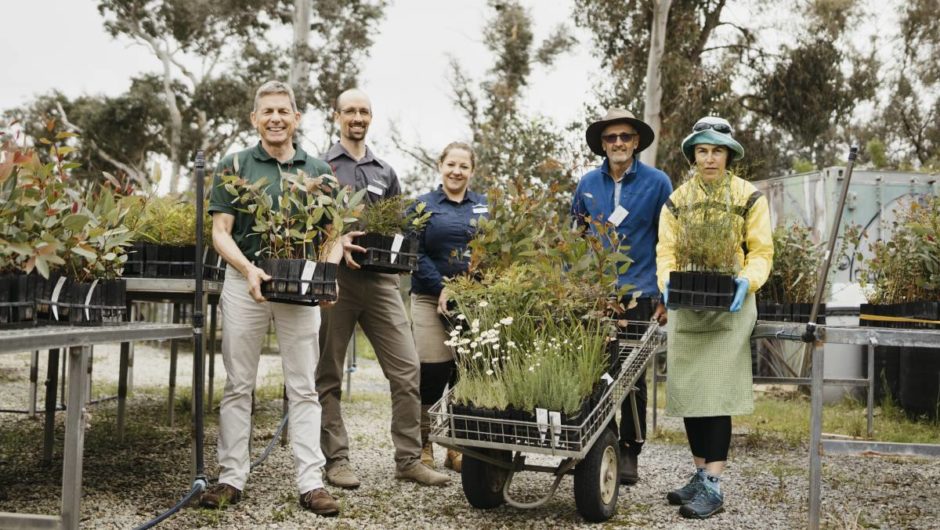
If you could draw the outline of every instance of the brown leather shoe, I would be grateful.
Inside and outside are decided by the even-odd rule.
[[[444,461],[444,466],[458,473],[461,473],[462,465],[462,453],[451,449],[447,449],[445,463]]]
[[[304,493],[300,497],[300,505],[305,509],[322,516],[336,516],[339,512],[339,504],[325,488],[317,488]]]
[[[217,509],[221,509],[239,502],[242,496],[242,491],[228,484],[222,483],[218,483],[209,487],[202,495],[200,501],[200,505],[207,508]]]

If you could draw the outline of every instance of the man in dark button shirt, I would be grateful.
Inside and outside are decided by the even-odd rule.
[[[419,371],[419,362],[410,326],[400,294],[398,275],[362,271],[348,251],[337,278],[341,295],[336,305],[323,311],[319,342],[321,355],[316,374],[316,387],[322,407],[321,445],[326,461],[326,478],[329,483],[347,489],[358,488],[360,482],[349,462],[349,438],[342,418],[340,401],[346,348],[358,322],[368,337],[390,386],[392,403],[392,439],[395,447],[396,477],[428,485],[446,485],[450,478],[421,463]],[[374,155],[364,141],[373,115],[371,103],[365,92],[351,88],[337,97],[334,116],[340,130],[340,140],[331,147],[323,157],[332,167],[340,183],[358,191],[366,188],[369,204],[401,193],[398,178],[392,167]]]

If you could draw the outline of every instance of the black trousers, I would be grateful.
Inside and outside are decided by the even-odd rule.
[[[730,416],[717,416],[713,417],[697,417],[683,418],[689,443],[693,456],[704,459],[706,463],[727,461],[732,429]]]
[[[419,389],[422,405],[432,405],[442,397],[445,388],[449,383],[452,387],[456,382],[457,376],[456,365],[455,361],[447,361],[438,363],[420,363],[420,380]]]
[[[621,422],[619,428],[619,437],[621,444],[628,447],[636,454],[640,454],[644,442],[638,442],[636,438],[646,439],[647,428],[646,421],[648,397],[646,375],[645,369],[636,383],[637,418],[641,429],[639,438],[636,432],[633,412],[629,396],[621,404]],[[659,300],[646,297],[639,297],[637,301],[637,305],[619,316],[620,320],[649,321],[652,317]]]

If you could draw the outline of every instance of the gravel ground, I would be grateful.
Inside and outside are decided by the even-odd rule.
[[[352,440],[352,462],[364,485],[354,492],[330,488],[343,505],[341,517],[326,519],[309,514],[298,507],[289,448],[277,446],[269,458],[252,473],[243,502],[222,512],[188,507],[162,524],[159,528],[481,528],[590,528],[576,513],[572,479],[564,479],[554,498],[542,507],[526,511],[505,506],[488,512],[470,508],[463,495],[459,475],[447,470],[454,482],[444,488],[428,488],[394,480],[393,448],[388,430],[390,410],[387,386],[376,362],[362,359],[354,376],[352,395],[344,410]],[[133,528],[173,505],[189,489],[191,453],[187,415],[191,356],[180,354],[177,428],[166,427],[165,393],[169,354],[152,346],[138,346],[134,374],[135,394],[131,402],[127,439],[121,444],[114,433],[114,402],[92,406],[86,440],[82,526],[87,529]],[[707,521],[685,521],[665,501],[665,492],[684,483],[691,467],[680,422],[667,417],[663,422],[664,434],[651,439],[640,460],[642,481],[632,488],[621,487],[617,515],[603,526],[621,528],[699,528],[782,529],[806,527],[807,486],[807,447],[789,448],[771,439],[735,431],[731,459],[723,481],[727,511]],[[940,466],[935,459],[827,456],[824,460],[823,519],[826,528],[940,528]],[[60,497],[62,417],[60,413],[56,462],[47,470],[38,465],[42,425],[22,415],[3,414],[0,432],[0,511],[57,514]],[[262,356],[261,381],[268,389],[259,393],[252,454],[257,456],[273,435],[279,419],[280,403],[274,390],[280,380],[279,357]],[[0,356],[0,408],[26,408],[29,355]],[[99,347],[95,353],[96,394],[113,392],[117,370],[117,347]],[[548,474],[524,473],[514,479],[513,491],[519,498],[531,500],[551,486]],[[215,447],[217,412],[207,417],[206,440],[207,473],[216,476]],[[220,362],[215,388],[220,389],[224,378]],[[550,464],[555,460],[539,457],[528,462]],[[437,451],[439,465],[444,451]]]

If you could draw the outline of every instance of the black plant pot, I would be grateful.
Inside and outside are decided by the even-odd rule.
[[[205,255],[203,265],[203,276],[205,280],[222,282],[220,281],[224,281],[225,270],[226,268],[226,263],[222,257],[216,252],[212,246],[207,246],[205,250]]]
[[[779,303],[759,301],[757,304],[758,314],[758,320],[781,322],[808,323],[812,307],[812,303]],[[826,304],[820,304],[816,320],[817,324],[825,324],[825,320]]]
[[[36,274],[14,274],[0,277],[0,328],[10,329],[15,328],[29,327],[35,324],[35,301],[44,279]]]
[[[534,414],[528,411],[519,409],[513,409],[511,413],[511,419],[521,422],[526,422],[528,425],[517,425],[515,428],[515,437],[513,443],[531,446],[540,446],[538,427],[533,423],[536,421]]]
[[[146,244],[144,250],[144,276],[151,278],[175,278],[190,279],[194,277],[195,265],[195,245],[174,246]]]
[[[736,286],[732,275],[701,271],[687,272],[674,271],[670,273],[669,293],[667,305],[668,309],[678,309],[682,308],[698,310],[723,311],[729,310],[735,294]]]
[[[365,253],[354,256],[355,260],[359,263],[363,270],[384,273],[409,273],[417,270],[418,256],[418,236],[414,233],[405,234],[398,249],[394,249],[395,237],[372,233],[368,233],[354,239],[353,243],[366,249]]]
[[[438,314],[439,319],[443,325],[445,332],[449,334],[454,329],[457,324],[456,315],[457,317],[457,304],[455,300],[449,299],[446,304],[447,310],[449,315]]]
[[[937,418],[940,411],[940,348],[918,348],[905,346],[900,348],[899,357],[899,392],[898,396],[901,407],[908,415],[914,418],[924,416],[932,420]],[[912,329],[926,329],[935,330],[940,329],[940,325],[925,321],[940,322],[940,302],[933,301],[929,302],[912,302],[900,305],[898,309],[900,316],[920,321],[896,323],[901,327]]]
[[[259,267],[267,273],[272,279],[261,284],[261,293],[268,301],[272,302],[312,306],[317,305],[321,301],[335,301],[337,297],[337,288],[336,279],[338,268],[336,264],[325,262],[313,262],[308,260],[294,259],[266,259],[259,262]]]
[[[622,364],[623,360],[620,356],[620,339],[614,339],[607,343],[607,351],[609,360],[607,373],[612,377],[616,379],[617,376],[622,368]]]
[[[874,346],[874,399],[880,405],[888,395],[897,402],[900,392],[900,367],[901,347],[895,346]],[[860,304],[860,325],[868,327],[887,328],[898,328],[900,323],[877,320],[879,316],[900,316],[903,304]],[[863,373],[868,376],[866,362]],[[866,320],[867,316],[874,317]]]
[[[94,282],[78,282],[62,276],[50,276],[49,281],[42,283],[42,289],[37,291],[37,322],[46,324],[95,325],[105,323],[115,323],[123,321],[126,315],[126,285],[123,279],[101,280]]]
[[[146,244],[142,242],[135,242],[127,252],[127,261],[125,262],[122,275],[126,277],[140,277],[144,276],[145,266],[144,267],[146,248]]]

